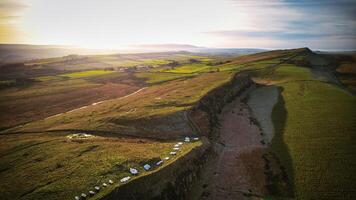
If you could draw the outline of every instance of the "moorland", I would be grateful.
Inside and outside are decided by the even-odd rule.
[[[181,159],[200,160],[198,170],[191,175],[187,166],[181,165],[182,172],[173,174],[169,182],[159,186],[161,196],[154,196],[160,199],[224,199],[228,198],[251,199],[257,198],[276,199],[352,199],[356,197],[355,183],[356,157],[355,127],[356,115],[356,56],[352,53],[336,53],[314,52],[307,48],[266,51],[247,55],[180,52],[94,55],[74,55],[30,60],[0,65],[0,180],[0,193],[3,199],[72,199],[110,180],[114,182],[87,199],[104,199],[121,190],[129,191],[132,199],[141,192],[135,189],[135,182],[144,182],[146,191],[155,187],[149,177],[162,173],[161,180],[169,179],[163,175]],[[119,182],[124,177],[130,176],[129,168],[137,168],[140,173],[133,176],[129,183]],[[170,155],[175,144],[183,141],[186,136],[192,140],[184,143],[174,155]],[[148,170],[143,169],[144,164],[154,165],[161,160],[164,164]],[[191,154],[202,149],[203,154]],[[89,135],[75,138],[75,134]]]

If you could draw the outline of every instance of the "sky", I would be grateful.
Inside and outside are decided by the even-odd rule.
[[[164,0],[45,0],[0,0],[0,43],[28,44],[70,45],[88,48],[117,49],[132,45],[153,44],[187,44],[206,47],[231,48],[268,48],[272,49],[306,47],[316,50],[356,50],[356,0],[316,0],[312,1],[302,0]]]

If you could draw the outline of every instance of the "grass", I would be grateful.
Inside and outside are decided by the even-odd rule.
[[[147,65],[155,67],[156,66],[164,64],[168,64],[170,62],[166,60],[158,60],[148,59],[146,60],[134,60],[116,61],[118,60],[110,61],[104,61],[105,63],[110,64],[114,66],[125,67],[133,67],[141,65]]]
[[[10,80],[0,80],[0,88],[5,88],[11,86],[16,85],[16,80],[12,80],[14,79]]]
[[[107,68],[134,67],[142,65],[156,67],[167,64],[173,61],[173,60],[182,63],[186,63],[190,59],[194,59],[198,60],[202,62],[207,62],[211,60],[209,57],[193,55],[189,53],[180,53],[165,52],[161,53],[149,53],[127,54],[98,55],[94,55],[80,56],[72,58],[62,57],[45,59],[41,59],[27,62],[26,64],[31,65],[42,65],[53,69],[62,70],[88,70],[101,68],[102,69]]]
[[[74,199],[74,196],[84,193],[88,194],[88,190],[94,190],[94,186],[101,185],[110,179],[115,182],[115,186],[119,186],[120,179],[129,175],[128,171],[129,167],[134,167],[138,169],[140,173],[137,177],[147,174],[142,166],[146,163],[154,164],[159,159],[168,156],[172,148],[177,141],[157,141],[144,139],[124,138],[98,136],[88,139],[68,139],[66,136],[71,133],[63,132],[58,133],[41,133],[10,135],[1,135],[1,157],[0,164],[1,176],[0,191],[2,199],[36,199],[40,200],[45,199]],[[192,143],[184,143],[177,156],[168,161],[169,163],[189,152],[193,148],[201,145],[200,141]],[[100,191],[100,195],[107,193],[114,189],[114,185]],[[167,165],[167,161],[163,164]]]
[[[122,62],[131,60],[135,66],[138,60],[159,65],[164,64],[165,60],[178,60],[181,64],[187,62],[189,58],[200,59],[203,63],[184,64],[173,69],[166,69],[162,66],[148,72],[136,72],[134,77],[126,76],[122,73],[99,74],[91,71],[108,71],[100,70],[92,70],[67,74],[59,80],[50,76],[39,77],[40,82],[26,89],[3,91],[0,95],[1,99],[0,103],[33,97],[67,93],[73,91],[100,86],[102,82],[124,80],[123,84],[132,79],[145,79],[150,86],[126,98],[117,98],[60,115],[32,122],[15,130],[24,132],[31,131],[35,133],[0,135],[0,192],[4,199],[15,199],[23,195],[23,199],[69,199],[83,192],[87,193],[94,186],[111,179],[117,183],[119,179],[128,174],[127,167],[134,166],[142,170],[142,164],[167,155],[175,141],[185,135],[194,135],[187,122],[184,113],[211,90],[229,81],[236,72],[247,69],[257,70],[250,74],[257,83],[279,86],[281,90],[279,101],[274,108],[272,115],[275,131],[270,150],[277,155],[294,187],[294,195],[296,199],[354,199],[356,195],[353,186],[356,181],[354,173],[356,164],[356,146],[354,141],[356,129],[355,97],[336,86],[327,82],[327,78],[316,74],[313,69],[290,64],[284,64],[271,68],[275,64],[299,51],[274,51],[238,57],[223,65],[207,66],[208,58],[175,54],[168,58],[166,54],[155,54],[150,58],[143,56],[131,55],[123,59],[116,55],[89,59],[103,59],[99,62]],[[88,130],[102,134],[90,139],[72,141],[67,138],[68,132],[42,133],[47,130],[66,130],[64,129]],[[185,146],[181,155],[200,145],[200,141]],[[298,61],[303,61],[305,54],[294,59]],[[113,187],[104,189],[103,194],[111,191]],[[73,98],[68,100],[72,102],[85,97]]]
[[[173,146],[182,135],[193,134],[181,111],[188,109],[209,91],[226,82],[232,77],[232,73],[210,73],[197,76],[191,74],[155,73],[138,73],[141,77],[146,77],[154,83],[161,83],[150,87],[137,94],[121,99],[115,99],[96,105],[43,120],[39,120],[24,126],[23,131],[34,129],[40,129],[39,133],[35,133],[0,135],[1,144],[0,149],[1,158],[0,165],[2,182],[0,186],[3,199],[71,199],[82,192],[87,193],[96,185],[100,185],[110,179],[118,183],[121,178],[128,175],[128,167],[135,167],[143,172],[143,163],[167,156]],[[65,94],[69,90],[79,90],[91,84],[100,85],[87,81],[101,76],[87,78],[88,74],[71,73],[69,77],[80,77],[75,79],[66,79],[58,81],[52,77],[42,77],[42,82],[27,90],[3,93],[8,99],[15,99],[61,93]],[[67,138],[68,132],[48,133],[40,133],[47,129],[61,129],[61,128],[99,130],[112,133],[109,137],[102,135],[89,139],[72,141]],[[200,146],[201,142],[185,144],[178,156],[168,162],[169,163],[188,152],[193,148]],[[127,134],[149,137],[170,138],[169,140],[153,140],[142,137],[126,138],[122,136]],[[102,190],[100,195],[110,192],[115,186]],[[180,79],[180,77],[192,77],[188,79]],[[147,174],[141,172],[140,176]],[[116,183],[115,187],[121,185]]]
[[[68,104],[74,104],[86,99],[86,93],[79,97],[74,95],[68,96],[73,91],[88,91],[89,98],[100,96],[95,88],[101,87],[103,82],[112,81],[109,85],[131,84],[132,79],[146,78],[148,83],[157,83],[137,93],[126,98],[115,98],[96,105],[86,104],[88,107],[48,118],[43,117],[22,127],[18,131],[40,130],[36,132],[15,134],[0,135],[0,172],[1,180],[0,187],[1,199],[72,199],[83,192],[87,194],[95,186],[112,179],[115,185],[101,191],[99,196],[112,191],[116,186],[120,186],[119,180],[128,174],[128,167],[138,168],[141,176],[146,174],[142,167],[144,163],[151,163],[156,160],[167,156],[176,142],[186,135],[194,135],[183,112],[192,106],[209,91],[230,80],[233,74],[228,72],[197,74],[193,73],[185,74],[158,72],[144,72],[136,73],[137,78],[114,73],[102,70],[87,70],[87,71],[64,74],[57,76],[42,75],[33,86],[23,89],[5,91],[0,94],[2,105],[10,110],[11,106],[19,107],[16,102],[36,106],[43,110],[49,109],[53,110],[59,107],[67,108]],[[95,137],[88,139],[79,139],[71,140],[65,137],[73,132],[43,132],[48,129],[80,129],[90,130],[99,134]],[[201,141],[185,144],[176,157],[165,163],[169,164],[192,149],[201,145]],[[42,102],[51,102],[53,97],[58,100],[57,94],[67,98],[58,104],[51,104],[52,108],[43,106]],[[25,107],[22,113],[26,119],[30,115],[36,113],[34,107]],[[145,61],[159,65],[164,63],[163,59],[153,59]],[[185,55],[177,56],[180,62],[184,62],[192,57]],[[2,117],[7,118],[10,112],[5,112]],[[45,63],[50,65],[49,60]]]
[[[160,83],[177,79],[182,78],[186,78],[195,76],[197,74],[184,74],[174,73],[170,73],[162,72],[164,73],[156,72],[137,72],[139,73],[135,73],[135,76],[139,78],[143,78],[146,79],[146,83],[150,83],[152,84],[156,83]]]
[[[189,129],[181,112],[188,109],[209,91],[230,80],[233,74],[229,72],[221,72],[219,73],[207,73],[199,76],[184,80],[176,80],[152,86],[136,94],[123,99],[111,100],[98,105],[89,107],[44,120],[34,122],[27,125],[19,130],[26,131],[53,129],[77,129],[111,131],[118,133],[139,134],[139,136],[162,137],[175,137],[180,135],[190,133]]]
[[[215,67],[209,66],[205,63],[196,63],[192,64],[188,64],[176,67],[172,69],[166,69],[162,70],[163,72],[178,73],[184,73],[182,74],[191,73],[189,74],[194,73],[210,71],[210,69],[215,69]]]
[[[352,91],[355,93],[356,91],[356,55],[352,55],[351,57],[352,58],[347,61],[344,61],[340,63],[340,65],[336,68],[337,76],[341,83],[347,87]]]
[[[48,58],[35,60],[26,62],[27,65],[43,65],[53,63],[66,61],[66,58],[64,57],[56,57],[52,58]]]
[[[72,78],[79,78],[91,76],[103,75],[112,73],[115,71],[103,70],[90,70],[86,71],[76,72],[65,74],[59,75],[62,76]]]
[[[340,65],[336,70],[337,72],[342,73],[356,74],[356,61],[352,62],[345,62]]]
[[[315,77],[310,69],[288,65],[280,67],[274,72],[265,76],[264,82],[268,82],[281,87],[282,91],[279,102],[275,107],[272,116],[276,131],[272,143],[271,150],[278,156],[285,167],[294,187],[294,194],[296,199],[351,199],[356,197],[356,193],[353,186],[356,180],[356,176],[351,172],[356,170],[356,144],[352,142],[356,131],[355,123],[356,117],[356,97],[334,85],[321,81]]]
[[[13,87],[3,88],[0,92],[0,110],[2,111],[0,114],[0,129],[24,123],[31,121],[45,118],[49,116],[75,109],[76,108],[92,104],[92,103],[122,96],[135,91],[139,89],[140,85],[145,82],[142,80],[136,79],[129,75],[124,73],[115,72],[115,73],[79,78],[72,78],[57,76],[50,76],[40,77],[41,81],[37,80],[26,84],[20,85],[16,83]]]
[[[46,82],[47,81],[56,81],[65,79],[67,77],[59,76],[42,76],[34,78],[36,81]]]
[[[309,68],[302,67],[291,64],[282,64],[277,67],[278,68],[272,69],[264,69],[255,73],[253,79],[255,81],[262,84],[276,84],[289,82],[300,81],[319,81],[326,82],[328,81],[327,77],[319,76],[315,75],[311,69]]]
[[[169,60],[159,59],[145,59],[144,61],[143,59],[143,64],[151,65],[155,66],[162,65],[170,63],[170,62]]]
[[[10,91],[6,91],[1,93],[0,96],[4,99],[2,100],[9,99],[8,100],[16,98],[23,98],[30,97],[47,95],[66,92],[81,89],[92,87],[99,86],[99,84],[89,82],[85,80],[81,79],[74,79],[72,80],[67,80],[52,82],[45,82],[42,84],[38,84],[25,89],[16,91],[17,92]]]
[[[10,127],[19,124],[38,119],[44,118],[62,109],[67,109],[84,100],[88,99],[88,95],[84,92],[92,89],[99,88],[102,84],[93,83],[80,79],[70,79],[68,80],[39,82],[29,86],[20,88],[11,88],[0,91],[0,110],[3,110],[0,114],[0,128]],[[83,95],[74,95],[80,93]],[[83,99],[78,99],[79,97]]]
[[[257,61],[249,62],[241,64],[233,64],[235,63],[229,64],[225,64],[218,66],[219,70],[222,71],[232,71],[251,70],[255,70],[262,69],[281,62],[279,58],[277,59],[270,59]]]

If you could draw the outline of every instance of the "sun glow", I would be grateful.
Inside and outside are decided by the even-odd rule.
[[[356,32],[354,11],[356,4],[346,0],[341,0],[337,4],[330,1],[318,1],[314,2],[274,0],[268,1],[258,0],[252,1],[238,0],[110,0],[2,0],[0,4],[0,43],[17,43],[40,44],[69,45],[83,47],[112,49],[125,48],[130,45],[151,44],[188,44],[209,47],[226,47],[289,48],[306,46],[322,49],[356,49]]]
[[[205,33],[219,29],[231,29],[234,27],[242,27],[246,21],[241,13],[237,13],[230,1],[211,0],[209,1],[192,1],[184,0],[180,1],[166,0],[142,1],[137,0],[125,1],[111,1],[105,0],[101,1],[85,0],[76,1],[68,0],[57,1],[39,0],[29,0],[29,5],[19,23],[19,27],[30,36],[27,42],[38,44],[47,44],[74,45],[83,47],[98,48],[117,48],[122,46],[142,44],[171,43],[187,43],[195,45],[215,45],[219,40]]]

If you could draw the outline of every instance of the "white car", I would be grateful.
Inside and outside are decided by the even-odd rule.
[[[130,180],[132,178],[128,176],[123,178],[119,181],[122,183],[124,183]]]
[[[150,170],[151,168],[152,167],[148,164],[146,164],[143,166],[146,171]]]
[[[132,175],[137,175],[138,174],[138,170],[134,168],[130,168],[129,170]]]

